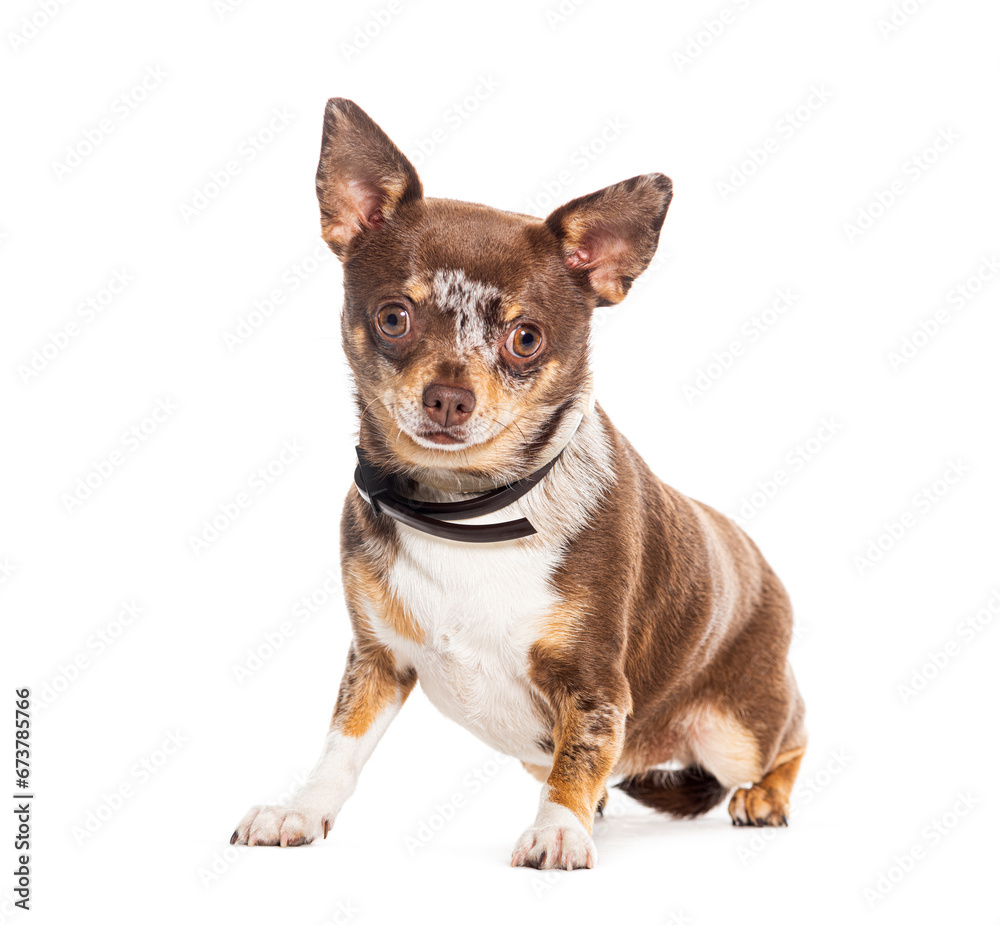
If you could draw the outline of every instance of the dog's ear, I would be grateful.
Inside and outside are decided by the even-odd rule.
[[[635,177],[573,200],[552,212],[545,223],[559,240],[566,266],[572,271],[579,271],[578,280],[596,294],[600,306],[622,301],[636,277],[646,269],[656,250],[660,230],[672,197],[672,181],[662,174],[654,173]]]
[[[372,119],[352,101],[333,97],[326,103],[321,154],[316,176],[316,188],[320,206],[322,236],[332,250],[343,259],[356,239],[364,232],[381,227],[400,204],[422,197],[422,186],[414,167]]]

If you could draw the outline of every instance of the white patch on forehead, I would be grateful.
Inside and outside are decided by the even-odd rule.
[[[431,294],[440,310],[454,315],[456,320],[456,345],[460,350],[467,351],[485,345],[486,335],[483,307],[486,303],[499,302],[502,298],[501,290],[491,284],[479,281],[470,280],[461,269],[439,269],[433,276]]]

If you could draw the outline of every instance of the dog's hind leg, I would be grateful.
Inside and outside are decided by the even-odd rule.
[[[734,792],[729,804],[729,813],[735,826],[787,826],[791,791],[806,747],[801,746],[778,755],[772,768],[757,782],[746,788],[739,788]]]
[[[729,813],[735,826],[785,826],[788,822],[791,792],[806,748],[806,735],[802,721],[803,707],[796,691],[796,704],[780,744],[778,754],[772,759],[765,774],[750,786],[737,789],[732,795],[729,805]]]

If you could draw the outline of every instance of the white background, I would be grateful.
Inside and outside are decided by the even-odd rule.
[[[41,5],[16,0],[3,8],[0,377],[4,409],[0,529],[3,689],[34,689],[32,918],[3,906],[0,922],[387,922],[422,918],[432,921],[868,922],[995,921],[998,609],[996,362],[998,281],[967,281],[998,255],[997,10],[989,1],[878,2],[618,3],[476,5],[428,0],[374,3],[68,3],[47,21]],[[563,201],[641,172],[665,171],[676,188],[654,267],[594,332],[598,400],[666,482],[733,515],[748,501],[747,527],[793,594],[800,630],[791,655],[807,705],[811,740],[787,831],[732,829],[723,808],[692,824],[654,816],[617,793],[596,831],[598,869],[564,875],[506,868],[511,846],[535,813],[538,784],[432,709],[418,690],[379,747],[326,843],[296,851],[229,849],[228,836],[251,803],[274,800],[301,781],[321,746],[349,640],[345,607],[321,587],[337,561],[339,507],[350,483],[353,417],[339,340],[340,268],[322,254],[313,181],[325,98],[353,97],[418,164],[427,193],[542,214]],[[189,539],[243,490],[253,502],[197,556]],[[287,441],[301,453],[259,494],[248,481]],[[89,322],[77,309],[121,271],[132,280]],[[78,483],[116,451],[119,462],[81,504],[67,504]],[[1,896],[10,893],[14,856],[5,833]],[[266,320],[251,311],[276,288],[284,301]],[[132,440],[158,402],[177,409]],[[918,350],[901,366],[889,356],[917,332]],[[763,314],[783,290],[794,295],[787,312]],[[931,337],[918,326],[940,309],[946,320]],[[133,600],[142,614],[125,626],[119,611]],[[226,345],[242,320],[251,336]],[[236,162],[222,191],[212,179]]]

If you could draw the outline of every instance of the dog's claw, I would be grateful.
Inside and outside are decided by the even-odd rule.
[[[232,835],[230,840],[230,844],[235,845],[239,837],[239,833],[238,830],[235,830]]]
[[[324,840],[326,839],[330,828],[330,821],[327,819],[323,819],[323,834]]]
[[[757,783],[748,788],[740,788],[735,791],[729,803],[729,815],[737,826],[749,826],[758,828],[771,827],[786,827],[789,823],[788,804],[783,794]]]
[[[551,825],[527,830],[516,845],[512,855],[512,866],[540,869],[556,869],[569,870],[593,867],[596,862],[596,855],[591,838],[582,828]]]
[[[252,846],[260,845],[286,847],[295,847],[310,844],[318,837],[322,822],[325,832],[330,826],[330,821],[322,819],[319,815],[293,810],[279,806],[254,806],[239,825],[231,843]]]

